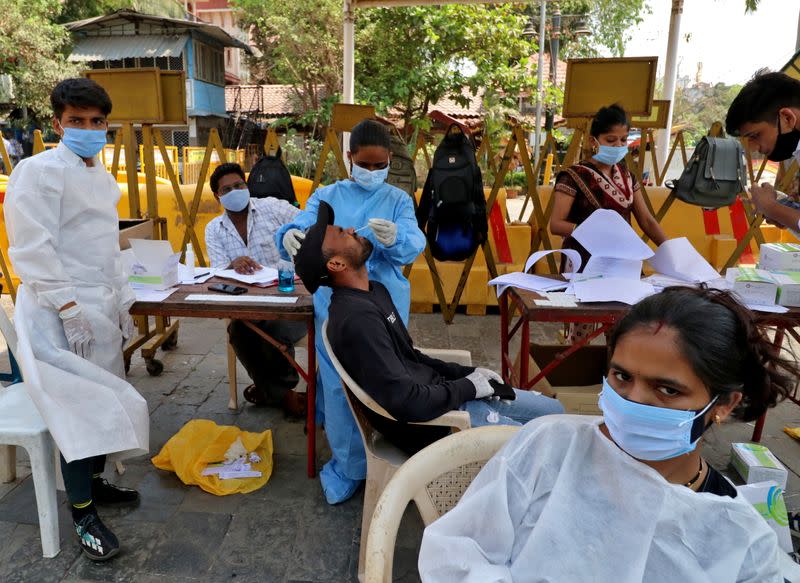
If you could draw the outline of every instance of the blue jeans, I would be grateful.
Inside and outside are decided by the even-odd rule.
[[[491,425],[510,425],[517,426],[522,425],[535,418],[543,415],[564,413],[564,408],[558,400],[528,391],[515,389],[516,399],[511,401],[484,399],[472,400],[463,404],[460,409],[469,413],[472,427],[477,427]]]

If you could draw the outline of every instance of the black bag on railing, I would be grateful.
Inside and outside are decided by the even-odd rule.
[[[673,189],[677,198],[689,204],[711,209],[732,205],[739,194],[745,190],[747,177],[744,160],[744,152],[740,141],[736,138],[706,136],[700,141],[678,180],[665,183],[669,188]]]

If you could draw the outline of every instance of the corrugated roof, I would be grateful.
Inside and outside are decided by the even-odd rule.
[[[294,115],[298,109],[299,100],[292,85],[284,84],[272,84],[268,85],[230,85],[225,87],[226,112],[254,113],[269,118],[276,118]],[[324,93],[320,86],[320,92]]]
[[[138,12],[134,10],[123,9],[104,15],[79,21],[71,22],[64,25],[66,29],[74,33],[83,33],[118,27],[148,25],[162,29],[169,35],[182,34],[192,30],[200,32],[214,39],[224,46],[242,49],[249,54],[254,54],[250,46],[235,38],[218,26],[200,21],[194,21],[150,15]]]
[[[183,50],[188,35],[161,36],[157,35],[137,35],[133,36],[95,37],[82,38],[77,41],[69,57],[70,62],[86,62],[108,60],[117,60],[136,57],[179,57]]]

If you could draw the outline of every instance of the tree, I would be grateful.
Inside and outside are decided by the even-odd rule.
[[[342,34],[343,20],[341,0],[234,0],[233,4],[239,9],[240,24],[251,29],[255,44],[263,55],[250,60],[252,77],[255,83],[282,83],[292,85],[298,102],[303,112],[316,112],[322,108],[326,97],[338,95],[342,86]]]
[[[452,5],[362,10],[357,14],[356,90],[358,99],[374,104],[382,111],[397,107],[406,125],[426,115],[431,104],[446,96],[465,105],[470,99],[462,93],[465,87],[474,95],[480,90],[492,91],[514,100],[521,91],[532,88],[535,82],[529,59],[536,49],[532,42],[521,35],[527,20],[519,6],[505,4],[496,6],[482,5]]]
[[[0,74],[9,74],[14,81],[15,101],[16,106],[29,108],[35,116],[42,118],[50,115],[49,93],[58,81],[77,74],[77,67],[66,61],[66,50],[70,43],[69,35],[63,27],[54,23],[60,11],[61,6],[59,0],[4,0],[0,27]]]
[[[699,83],[688,87],[680,86],[676,88],[674,100],[674,119],[676,124],[682,125],[685,132],[688,146],[693,146],[706,134],[713,123],[717,121],[724,121],[730,104],[741,89],[741,85],[727,85],[723,83],[718,83],[713,85],[706,83]]]
[[[643,20],[644,15],[651,13],[646,0],[563,0],[558,4],[561,11],[566,17],[562,19],[562,28],[561,32],[562,46],[561,54],[567,57],[596,57],[604,50],[610,51],[612,56],[619,57],[624,56],[625,45],[631,37],[630,31]],[[592,33],[588,36],[577,37],[570,25],[581,20],[581,16]]]

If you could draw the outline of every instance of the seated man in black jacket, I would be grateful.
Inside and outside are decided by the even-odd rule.
[[[407,423],[431,420],[451,410],[466,410],[470,415],[472,426],[496,424],[520,425],[538,416],[564,412],[558,401],[532,391],[521,391],[504,384],[497,373],[487,369],[468,367],[431,358],[416,349],[384,285],[369,280],[366,262],[372,251],[372,243],[349,229],[333,226],[334,216],[332,208],[324,202],[320,206],[317,223],[309,229],[295,259],[296,270],[311,294],[322,284],[333,288],[327,329],[328,339],[337,358],[359,386],[399,422],[394,422],[376,415],[369,416],[375,427],[388,439],[406,451],[413,452],[446,434],[447,428],[412,425]]]

